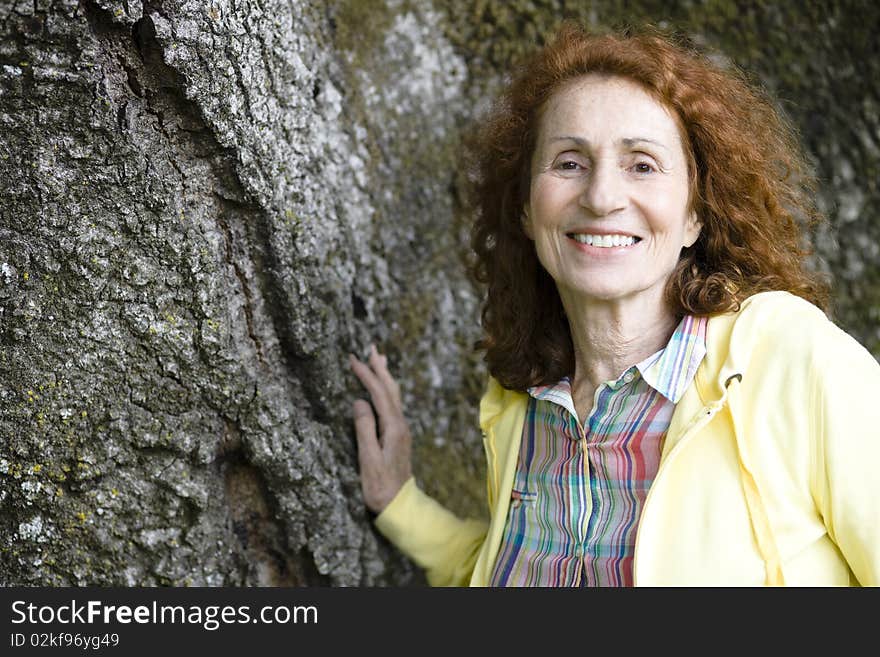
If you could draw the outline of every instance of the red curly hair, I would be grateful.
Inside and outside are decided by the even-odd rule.
[[[483,338],[476,346],[484,351],[490,374],[508,389],[524,391],[530,386],[552,384],[574,373],[574,350],[568,323],[554,282],[537,259],[533,243],[524,232],[520,215],[529,195],[531,158],[536,141],[540,111],[550,97],[573,79],[592,73],[617,76],[636,82],[670,111],[678,123],[689,166],[690,204],[703,226],[696,244],[684,249],[666,288],[666,298],[675,314],[711,315],[737,309],[742,300],[760,291],[787,290],[827,310],[829,283],[806,267],[807,230],[824,220],[815,205],[815,185],[793,129],[775,110],[771,102],[739,73],[722,69],[701,53],[652,28],[609,35],[592,35],[574,23],[564,23],[553,39],[521,67],[469,141],[476,220],[471,230],[471,245],[476,256],[470,267],[474,279],[488,288],[482,312]]]

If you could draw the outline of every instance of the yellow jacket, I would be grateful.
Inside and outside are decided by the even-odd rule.
[[[786,292],[766,292],[747,298],[738,312],[710,317],[707,330],[707,353],[692,383],[677,405],[664,443],[659,469],[643,507],[635,546],[634,583],[641,586],[880,585],[880,366],[868,351],[828,320],[818,308]],[[376,520],[377,529],[423,568],[431,585],[488,585],[503,536],[527,403],[526,394],[505,390],[492,378],[479,407],[488,465],[489,522],[459,519],[420,490],[411,478]]]

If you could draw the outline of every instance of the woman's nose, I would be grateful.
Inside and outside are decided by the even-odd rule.
[[[626,204],[626,198],[624,182],[621,178],[621,172],[616,163],[600,160],[595,163],[592,171],[584,180],[584,188],[580,197],[580,204],[594,216],[602,217],[624,208]]]

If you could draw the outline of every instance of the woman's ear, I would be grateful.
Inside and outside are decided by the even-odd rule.
[[[530,215],[530,208],[527,202],[523,207],[521,215],[521,221],[523,229],[526,235],[530,240],[534,241]]]
[[[691,211],[686,220],[683,247],[691,247],[697,240],[700,234],[702,228],[702,224],[697,217],[695,212]]]

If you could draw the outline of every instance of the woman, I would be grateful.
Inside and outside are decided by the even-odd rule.
[[[487,284],[482,343],[491,377],[479,410],[488,461],[489,522],[458,519],[422,492],[411,476],[409,435],[395,382],[375,349],[366,364],[351,358],[351,368],[371,394],[380,428],[367,401],[353,403],[363,490],[379,530],[425,569],[432,585],[524,586],[733,585],[877,585],[880,581],[880,480],[873,472],[880,459],[880,366],[866,350],[826,318],[827,285],[805,267],[799,224],[819,222],[797,142],[767,101],[741,79],[657,34],[595,36],[568,24],[512,81],[483,128],[477,171],[478,216],[473,232],[477,279]]]

